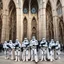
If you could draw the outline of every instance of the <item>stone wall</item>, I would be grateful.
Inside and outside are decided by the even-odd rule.
[[[63,33],[64,30],[64,0],[36,0],[37,4],[35,6],[37,5],[38,7],[38,12],[36,14],[32,14],[31,11],[31,2],[34,0],[29,0],[28,3],[29,1],[29,5],[28,10],[29,10],[28,14],[24,14],[23,12],[23,8],[25,1],[26,0],[2,0],[3,5],[2,14],[2,31],[0,37],[1,35],[1,40],[2,44],[5,40],[9,40],[10,34],[9,36],[10,32],[9,24],[10,20],[10,15],[14,13],[12,11],[14,8],[14,6],[11,6],[14,4],[8,5],[11,3],[9,2],[14,2],[15,7],[16,11],[16,19],[14,21],[16,20],[16,25],[15,23],[16,29],[16,38],[19,39],[20,42],[22,42],[23,38],[23,31],[24,33],[23,28],[23,24],[24,26],[23,21],[26,16],[27,22],[27,38],[30,39],[31,39],[32,33],[33,32],[32,29],[32,23],[31,25],[33,17],[36,19],[36,23],[37,25],[36,29],[37,33],[37,39],[40,40],[42,39],[42,37],[49,39],[50,38],[51,40],[49,32],[46,32],[49,30],[49,31],[52,32],[52,31],[50,31],[52,29],[53,29],[53,31],[54,34],[52,35],[55,37],[53,37],[55,41],[58,40],[62,42],[63,42],[64,42],[64,31]],[[47,5],[49,1],[50,3],[51,9],[52,19],[52,24],[50,24],[50,27],[53,23],[53,28],[49,29],[48,30],[47,29],[47,25],[51,22],[49,19],[48,21],[50,22],[47,22],[47,11],[46,13],[47,9]],[[60,7],[59,4],[57,5],[58,2],[61,3],[62,14],[58,15],[57,10],[58,7]],[[63,23],[61,28],[62,30],[61,29],[62,37],[60,34],[60,29],[59,31],[60,27],[59,29],[59,23],[61,23],[61,19],[59,22],[59,18],[62,17],[63,17],[62,19],[62,23]],[[11,8],[10,13],[9,10],[9,5]],[[62,40],[63,41],[61,41],[59,37],[61,36]],[[49,37],[46,35],[49,34]],[[0,12],[1,14],[1,10]]]

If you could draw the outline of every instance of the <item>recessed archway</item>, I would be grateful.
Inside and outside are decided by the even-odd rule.
[[[48,1],[46,7],[46,37],[49,42],[51,39],[54,39],[54,35],[53,26],[53,22],[52,11],[51,4],[49,0]]]
[[[27,37],[27,21],[26,16],[23,21],[23,41],[24,39],[25,38]]]
[[[11,40],[15,40],[16,38],[16,8],[15,4],[13,0],[10,0],[9,7],[9,39]]]
[[[58,0],[57,3],[57,10],[58,18],[59,26],[58,24],[59,28],[59,40],[62,44],[64,41],[64,39],[63,41],[64,37],[63,36],[64,32],[64,28],[63,19],[62,10],[62,6],[60,0]]]
[[[36,17],[33,17],[31,25],[32,31],[32,35],[30,36],[35,36],[37,39],[37,22],[35,18]]]

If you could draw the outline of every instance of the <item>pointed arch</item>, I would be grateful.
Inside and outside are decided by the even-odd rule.
[[[59,40],[62,44],[64,41],[64,35],[63,37],[64,33],[64,29],[63,16],[62,9],[62,5],[60,1],[61,0],[57,0],[57,12],[59,25],[58,24],[59,28]]]
[[[9,12],[10,14],[14,11],[16,11],[16,6],[13,0],[10,0],[8,7],[9,8]]]
[[[61,16],[62,14],[62,5],[60,1],[61,0],[57,0],[57,5],[56,3],[57,7],[57,12],[58,16]]]
[[[46,7],[46,36],[47,40],[52,40],[50,39],[54,38],[54,34],[53,27],[53,20],[52,13],[52,9],[51,5],[50,0],[48,0]]]
[[[11,40],[15,40],[16,38],[16,8],[15,4],[13,0],[10,0],[10,2],[8,6],[9,10],[9,39]]]
[[[35,36],[37,39],[37,23],[35,17],[33,17],[31,24],[32,32],[32,36]]]
[[[27,37],[27,18],[25,17],[23,21],[23,39]]]

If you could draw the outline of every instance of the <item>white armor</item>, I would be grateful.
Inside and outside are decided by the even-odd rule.
[[[53,39],[52,38],[49,44],[50,54],[50,61],[53,61],[54,60],[54,56],[55,50],[56,45]]]
[[[38,42],[35,38],[35,36],[33,36],[31,41],[30,41],[31,53],[31,61],[35,60],[35,62],[38,62],[38,57],[37,48]]]
[[[3,45],[5,57],[6,60],[8,58],[8,54],[6,53],[8,53],[8,49],[7,44],[8,44],[6,40]]]
[[[59,41],[56,41],[56,46],[57,44],[56,51],[56,58],[59,59],[60,59],[60,56],[59,56],[61,52],[60,51],[60,46]]]
[[[15,50],[15,61],[20,61],[21,53],[21,45],[19,41],[18,40],[17,38],[15,44],[14,42]]]
[[[12,51],[12,43],[11,39],[9,43],[8,43],[5,41],[4,45],[3,45],[5,49],[5,56],[6,54],[5,58],[7,59],[11,59]]]
[[[28,61],[30,58],[30,53],[29,42],[27,38],[26,37],[22,43],[23,52],[22,55],[22,60],[24,61]]]
[[[47,55],[45,54],[49,53],[47,51],[47,43],[45,38],[44,37],[40,43],[40,50],[41,53],[40,56],[41,54],[40,58],[42,62],[43,60],[46,61],[46,57]]]
[[[8,51],[9,59],[13,58],[12,57],[12,52],[13,44],[11,39],[8,44],[10,47]]]

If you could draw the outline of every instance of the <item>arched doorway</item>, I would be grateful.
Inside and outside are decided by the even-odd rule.
[[[64,42],[63,38],[64,40],[63,34],[64,36],[64,27],[63,20],[62,7],[60,0],[58,0],[57,3],[57,10],[58,18],[59,26],[58,24],[59,28],[58,26],[59,30],[59,40],[62,44]]]
[[[0,41],[1,43],[1,39],[2,29],[2,13],[3,5],[2,0],[0,0]]]
[[[53,27],[53,22],[52,11],[51,4],[49,0],[48,1],[46,7],[46,37],[48,41],[49,41],[54,38],[54,34]]]
[[[9,7],[9,39],[11,40],[15,40],[16,38],[16,8],[15,4],[13,0],[10,0]]]
[[[27,37],[27,21],[26,16],[23,21],[23,39]]]
[[[37,23],[35,18],[33,18],[32,21],[31,25],[32,29],[32,36],[35,36],[37,39]]]

